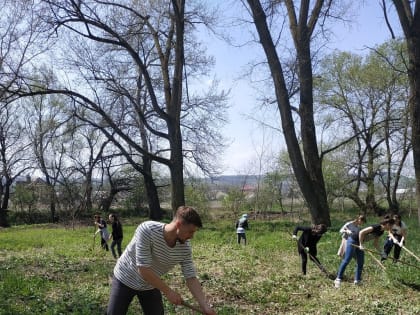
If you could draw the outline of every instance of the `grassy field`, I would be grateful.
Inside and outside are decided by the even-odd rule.
[[[382,270],[370,255],[366,254],[362,286],[356,286],[352,283],[355,263],[351,262],[346,271],[347,278],[340,289],[334,289],[332,280],[328,279],[312,262],[308,261],[308,274],[304,277],[300,272],[300,260],[290,234],[296,224],[308,224],[308,222],[294,222],[279,219],[268,221],[255,220],[251,219],[247,237],[249,242],[248,246],[238,246],[233,223],[226,221],[214,223],[205,222],[205,227],[197,233],[193,241],[193,252],[199,278],[218,314],[386,314],[420,314],[420,263],[403,250],[401,259],[405,264],[385,261],[386,271]],[[0,315],[49,314],[104,314],[110,289],[109,280],[115,262],[111,254],[100,249],[98,237],[93,244],[93,227],[81,226],[73,229],[49,225],[21,226],[0,230]],[[336,255],[340,240],[338,229],[346,219],[339,218],[322,238],[318,245],[318,257],[330,273],[336,273],[340,260]],[[420,236],[418,223],[403,218],[410,228],[407,247],[418,256],[420,255]],[[180,270],[176,268],[166,276],[168,282],[180,292],[189,303],[195,304],[182,281]],[[128,243],[136,227],[143,219],[124,223],[124,246]],[[186,307],[175,307],[165,302],[166,314],[192,314]],[[136,300],[130,306],[129,314],[142,314]],[[377,222],[370,220],[368,224]],[[372,249],[369,242],[367,248]]]

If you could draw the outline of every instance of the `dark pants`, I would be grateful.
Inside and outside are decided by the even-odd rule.
[[[115,250],[115,246],[117,246],[118,257],[120,257],[122,253],[121,245],[122,243],[122,239],[120,239],[114,240],[113,238],[113,240],[110,247],[111,247],[112,254],[114,258],[118,258],[117,257]]]
[[[389,255],[393,247],[394,247],[394,251],[393,258],[396,260],[398,260],[400,256],[401,251],[401,247],[399,245],[395,244],[391,238],[387,238],[384,245],[384,251],[386,255],[386,257]],[[400,242],[402,238],[402,236],[400,235],[394,235],[395,238]]]
[[[101,247],[107,251],[109,250],[107,242],[101,237]]]
[[[137,296],[143,311],[144,315],[163,315],[164,311],[161,292],[157,289],[142,291],[135,290],[128,287],[114,277],[112,283],[111,289],[110,298],[107,310],[107,315],[125,315],[132,300],[134,296]]]
[[[305,251],[300,248],[299,249],[298,251],[301,257],[301,264],[302,272],[305,276],[307,272],[307,267],[308,255]],[[311,248],[309,249],[310,259],[318,266],[322,265],[321,264],[317,257],[316,258],[317,252],[316,248]]]
[[[239,244],[241,243],[241,239],[243,239],[246,246],[247,241],[246,238],[246,234],[244,233],[237,233],[237,243]]]

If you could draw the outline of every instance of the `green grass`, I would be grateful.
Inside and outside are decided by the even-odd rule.
[[[290,234],[296,224],[308,224],[301,222],[297,223],[283,220],[257,221],[251,219],[247,246],[238,246],[233,222],[205,222],[205,227],[197,233],[192,241],[194,258],[199,278],[218,314],[370,314],[420,314],[420,263],[403,250],[401,259],[413,266],[385,261],[386,271],[382,270],[371,257],[367,255],[363,274],[364,284],[358,288],[352,284],[354,262],[350,263],[346,271],[347,279],[339,290],[335,289],[331,280],[318,270],[312,262],[308,261],[308,274],[304,277],[300,272],[300,263],[295,244],[291,239]],[[14,227],[0,230],[0,315],[51,314],[104,314],[110,290],[109,279],[115,262],[111,254],[100,249],[98,237],[93,244],[93,227],[79,227],[72,229],[49,225]],[[342,223],[341,217],[322,238],[318,245],[318,257],[330,273],[335,273],[340,262],[336,254],[341,239],[337,232]],[[196,304],[184,285],[179,268],[175,269],[164,278],[191,303]],[[418,223],[405,220],[409,227],[409,234],[406,247],[420,256],[420,239]],[[124,246],[128,243],[139,220],[124,225]],[[171,306],[165,301],[166,314],[192,314],[189,309]],[[138,303],[135,299],[130,307],[129,314],[141,314]]]

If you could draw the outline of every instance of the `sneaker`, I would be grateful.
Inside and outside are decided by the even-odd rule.
[[[354,284],[357,285],[361,285],[362,283],[362,281],[360,280],[354,280]]]
[[[341,279],[336,278],[334,281],[334,286],[335,288],[339,288],[341,284]]]

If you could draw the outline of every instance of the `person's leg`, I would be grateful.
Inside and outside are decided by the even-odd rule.
[[[381,256],[381,260],[385,260],[388,256],[391,251],[394,244],[391,238],[386,238],[384,245],[384,250],[382,255]]]
[[[356,255],[356,259],[357,263],[355,277],[355,283],[360,283],[360,282],[362,279],[362,275],[364,264],[364,251],[363,251],[359,249],[357,247],[355,251]]]
[[[122,239],[118,239],[117,242],[117,250],[119,257],[122,255]]]
[[[243,237],[245,246],[246,244],[247,246],[247,242],[246,235],[244,232]]]
[[[307,271],[307,257],[308,255],[304,252],[303,251],[299,252],[299,253],[301,257],[301,267],[303,275],[306,275]]]
[[[354,241],[352,238],[349,238],[346,243],[346,245],[344,257],[339,267],[337,274],[337,279],[340,279],[340,281],[343,277],[343,275],[347,266],[351,260],[353,256],[355,248],[351,245],[355,242]]]
[[[315,251],[310,250],[309,252],[310,254],[310,259],[316,264],[319,266],[321,266],[321,264],[318,258],[317,257],[317,253],[316,249]]]
[[[395,244],[394,247],[394,253],[393,255],[394,261],[399,259],[401,251],[401,247],[399,245]],[[402,236],[400,235],[396,235],[397,240],[400,242],[401,242]]]
[[[113,277],[111,288],[110,297],[107,309],[107,315],[125,315],[131,302],[133,298],[136,294],[136,291],[128,287],[122,283],[117,279]]]
[[[239,233],[237,233],[237,243],[240,244],[241,236],[241,234]]]
[[[164,314],[164,310],[161,292],[157,289],[151,289],[153,290],[148,290],[139,292],[137,295],[142,308],[144,313],[144,315],[162,315]]]
[[[116,247],[117,243],[113,238],[110,248],[111,246],[111,250],[113,257],[116,259],[117,258],[115,250],[115,245]]]

